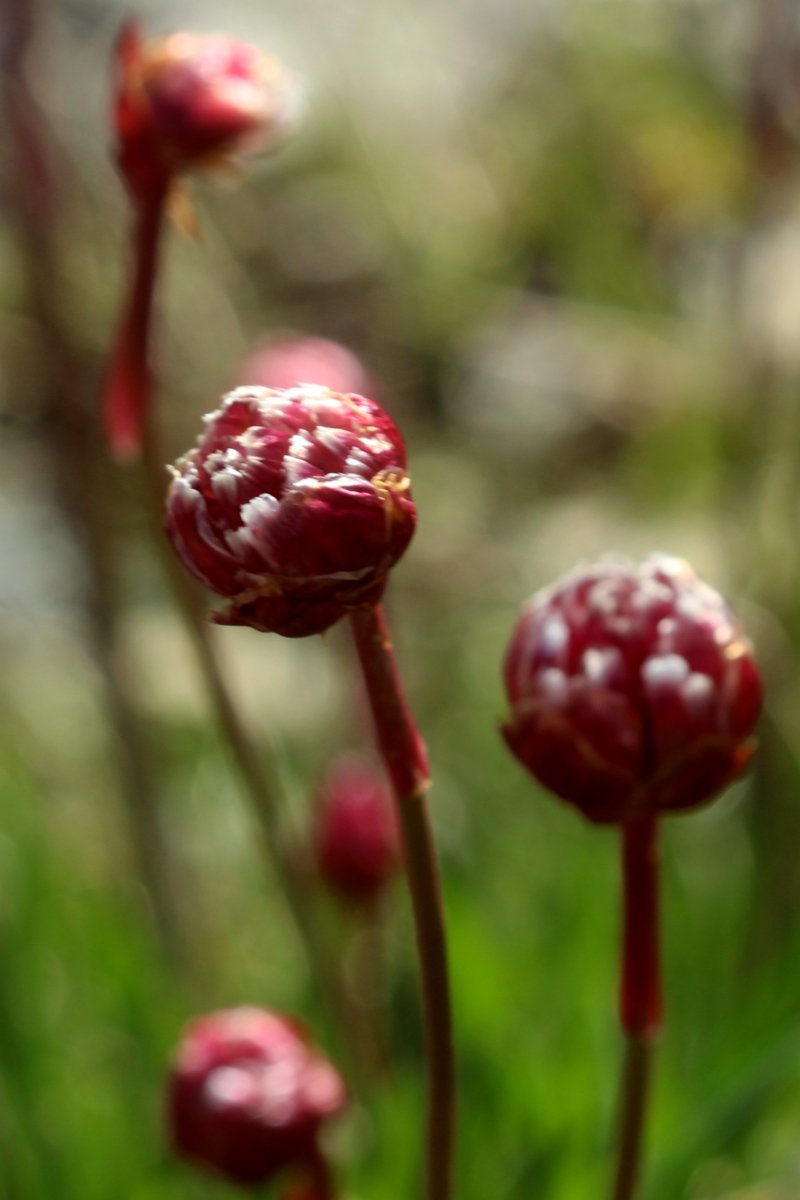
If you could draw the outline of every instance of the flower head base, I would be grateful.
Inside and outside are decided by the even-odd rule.
[[[380,894],[395,872],[399,857],[398,834],[394,814],[383,780],[366,760],[348,755],[337,760],[326,774],[321,785],[314,834],[314,848],[320,874],[331,889],[347,900],[357,903],[373,900]]]
[[[394,424],[376,403],[361,396],[336,393],[319,386],[305,385],[290,389],[240,388],[225,397],[219,409],[206,418],[207,429],[195,449],[177,462],[167,499],[166,530],[178,555],[196,578],[232,602],[214,620],[294,637],[322,632],[355,606],[377,602],[385,585],[387,573],[405,550],[414,531],[416,512],[410,493],[403,439]]]
[[[211,1014],[193,1021],[186,1030],[175,1055],[169,1083],[168,1120],[172,1146],[179,1155],[214,1171],[234,1183],[248,1187],[262,1186],[286,1168],[313,1164],[318,1157],[317,1136],[322,1124],[344,1108],[347,1093],[337,1070],[312,1047],[301,1028],[293,1021],[259,1008],[240,1008]]]
[[[118,165],[135,195],[142,196],[183,171],[212,164],[226,158],[256,152],[278,142],[293,123],[297,92],[291,76],[280,64],[252,46],[221,34],[209,35],[181,32],[143,42],[134,25],[125,25],[118,44],[115,122],[118,140]]]
[[[580,809],[591,821],[620,822],[638,813],[691,809],[709,800],[744,771],[755,748],[750,739],[761,707],[761,680],[750,645],[721,596],[699,580],[687,563],[657,554],[638,566],[615,558],[575,572],[531,600],[520,619],[505,657],[504,674],[512,715],[503,730],[510,749],[543,785]]]

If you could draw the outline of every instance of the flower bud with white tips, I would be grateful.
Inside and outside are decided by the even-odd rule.
[[[576,571],[532,598],[520,618],[505,658],[504,677],[512,714],[503,731],[510,749],[543,785],[581,810],[586,817],[598,823],[621,822],[640,813],[690,809],[703,804],[743,773],[755,748],[751,737],[761,707],[762,684],[750,644],[721,595],[702,582],[686,562],[655,554],[639,565],[612,558]]]
[[[336,393],[322,386],[302,385],[291,389],[239,388],[225,397],[219,409],[206,418],[206,430],[195,448],[177,462],[167,500],[166,529],[177,555],[197,578],[230,602],[215,618],[218,623],[247,626],[294,637],[322,632],[355,607],[378,602],[389,570],[405,551],[414,531],[417,511],[411,498],[404,443],[397,427],[376,403],[362,396]]]
[[[301,1026],[296,1021],[263,1009],[244,1007],[212,1013],[195,1020],[186,1028],[175,1055],[169,1081],[167,1112],[169,1137],[176,1154],[241,1186],[260,1187],[288,1168],[316,1170],[320,1155],[317,1139],[322,1125],[345,1107],[346,1089],[338,1072],[320,1052],[313,1048]]]

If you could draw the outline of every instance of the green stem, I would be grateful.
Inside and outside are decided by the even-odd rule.
[[[404,695],[383,611],[379,606],[364,606],[351,612],[351,626],[371,706],[378,742],[393,786],[402,830],[405,865],[412,902],[420,964],[425,1024],[428,1098],[426,1140],[426,1200],[450,1200],[453,1192],[456,1092],[456,1076],[441,883],[427,805],[429,781],[425,749]]]

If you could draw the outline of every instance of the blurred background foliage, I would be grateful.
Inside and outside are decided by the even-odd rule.
[[[290,145],[235,184],[209,177],[190,185],[203,228],[200,243],[169,237],[161,301],[159,418],[170,454],[182,451],[256,339],[294,328],[343,341],[362,356],[408,439],[421,524],[411,552],[394,572],[389,599],[401,660],[434,764],[433,808],[444,864],[461,1071],[460,1196],[575,1200],[604,1192],[619,1048],[614,1012],[617,889],[615,840],[537,792],[501,746],[499,661],[523,597],[581,558],[661,549],[683,555],[736,602],[758,645],[769,689],[755,773],[704,813],[670,822],[665,834],[667,1025],[651,1122],[649,1200],[784,1200],[800,1194],[800,920],[798,504],[800,345],[800,25],[792,0],[386,0],[164,3],[137,4],[147,31],[225,29],[274,51],[306,79],[306,121]],[[96,426],[99,385],[120,292],[129,210],[109,157],[108,60],[124,7],[115,0],[7,1],[2,11],[3,179],[0,288],[2,381],[0,639],[0,1189],[3,1200],[173,1200],[233,1194],[169,1162],[159,1128],[163,1069],[182,1022],[195,1012],[248,1001],[304,1013],[335,1058],[345,1052],[307,970],[274,880],[265,876],[249,812],[212,728],[186,637],[169,601],[132,473],[106,463]],[[256,737],[271,736],[288,787],[287,836],[303,841],[316,778],[334,752],[370,736],[344,635],[293,643],[234,629],[213,634]],[[392,1085],[360,1098],[333,1138],[348,1197],[385,1200],[414,1195],[420,1160],[421,1077],[415,967],[407,903],[399,886],[386,909],[381,1017],[390,1025]],[[325,935],[346,966],[357,950],[349,921],[318,894]],[[158,831],[165,861],[143,873],[142,814]],[[39,119],[43,158],[32,151],[25,102]],[[173,913],[166,944],[158,906]]]

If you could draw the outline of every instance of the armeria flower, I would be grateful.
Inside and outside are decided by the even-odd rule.
[[[166,531],[177,553],[192,574],[231,603],[213,619],[222,624],[244,625],[293,637],[322,632],[353,607],[378,601],[389,569],[405,551],[415,528],[416,512],[411,496],[403,438],[389,417],[371,400],[309,385],[283,391],[260,388],[239,388],[223,399],[220,409],[206,417],[206,431],[195,448],[177,462],[167,500]]]
[[[286,1168],[316,1170],[320,1155],[317,1138],[322,1125],[345,1107],[346,1093],[341,1077],[328,1060],[311,1046],[302,1028],[294,1021],[262,1009],[246,1007],[213,1013],[193,1021],[184,1032],[174,1059],[169,1080],[167,1114],[170,1142],[178,1155],[204,1167],[243,1187],[258,1187],[271,1181]]]
[[[314,851],[320,874],[331,889],[348,901],[368,902],[379,895],[397,870],[399,856],[398,833],[392,806],[382,778],[367,760],[349,754],[334,761],[321,782],[314,831]]]
[[[614,558],[575,572],[531,599],[518,624],[505,657],[504,676],[512,714],[503,731],[512,751],[543,785],[580,809],[592,822],[619,822],[638,813],[688,809],[706,802],[743,772],[753,753],[752,733],[761,707],[762,685],[750,644],[720,594],[701,582],[686,562],[655,554],[638,566]]]
[[[134,24],[125,25],[117,45],[115,117],[118,167],[137,200],[184,171],[216,165],[223,159],[252,154],[276,145],[292,127],[297,108],[295,80],[278,61],[263,54],[258,48],[223,34],[204,35],[181,31],[143,42]]]
[[[336,392],[374,396],[375,389],[363,365],[357,356],[345,346],[327,339],[299,334],[284,334],[266,339],[255,346],[247,356],[238,373],[238,378],[242,384],[282,389],[306,383],[323,385]]]
[[[226,36],[181,32],[143,42],[134,23],[124,26],[116,49],[114,114],[115,156],[135,209],[132,266],[125,309],[112,353],[104,394],[104,415],[110,446],[118,458],[137,456],[144,436],[151,386],[148,358],[152,309],[157,276],[159,239],[165,207],[183,174],[276,146],[294,124],[297,108],[297,89],[293,78],[281,65],[252,46]]]

